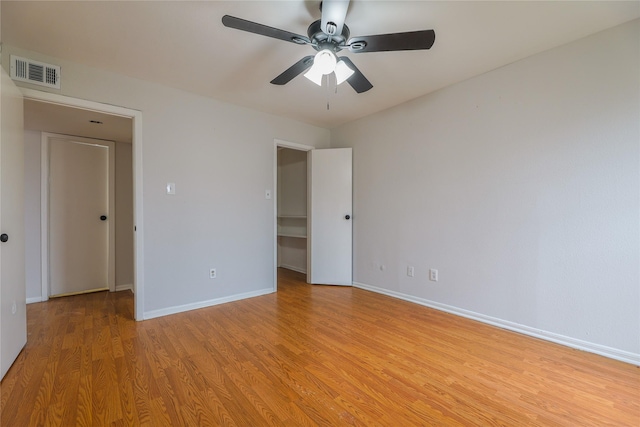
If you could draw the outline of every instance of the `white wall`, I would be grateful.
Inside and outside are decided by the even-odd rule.
[[[635,21],[529,58],[332,131],[332,147],[354,147],[354,281],[369,288],[627,360],[640,362],[639,196],[640,20]],[[440,282],[428,281],[428,268],[439,268]],[[415,266],[415,278],[406,277],[407,265]]]
[[[288,215],[299,215],[303,216],[307,214],[307,152],[305,151],[283,148],[278,151],[278,191],[278,210],[279,214]]]
[[[238,296],[262,293],[273,290],[274,260],[273,200],[265,200],[265,190],[273,187],[273,139],[279,139],[326,148],[329,144],[329,131],[302,123],[239,107],[159,85],[29,52],[5,44],[2,57],[3,63],[7,69],[10,53],[62,66],[62,91],[45,90],[75,97],[140,110],[142,114],[143,138],[143,186],[145,298],[144,303],[145,317],[152,317],[220,301]],[[170,197],[164,193],[167,181],[176,183],[176,195]],[[218,279],[209,280],[208,272],[211,267],[217,268]],[[34,89],[43,89],[25,84]]]
[[[116,220],[115,241],[115,266],[116,270],[115,279],[116,289],[132,287],[134,280],[134,239],[133,230],[134,226],[133,213],[133,183],[132,144],[117,142],[115,156],[115,216]]]

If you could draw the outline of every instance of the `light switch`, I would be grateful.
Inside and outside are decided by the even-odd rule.
[[[175,183],[167,183],[166,188],[166,194],[171,195],[175,195],[176,193]]]
[[[265,199],[271,199],[272,196],[271,191],[272,190],[265,190]]]

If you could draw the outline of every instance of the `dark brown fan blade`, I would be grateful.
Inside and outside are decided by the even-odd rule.
[[[310,42],[308,37],[271,27],[261,24],[239,18],[228,15],[222,17],[222,23],[227,27],[249,32],[286,41],[298,44],[309,44]]]
[[[368,80],[353,63],[348,57],[341,57],[340,59],[346,63],[354,72],[347,80],[347,81],[357,93],[362,93],[370,90],[373,86]]]
[[[310,68],[313,64],[313,60],[314,56],[306,56],[271,81],[270,83],[277,85],[283,85],[287,83],[300,74]]]
[[[354,53],[385,51],[418,50],[430,49],[434,43],[435,39],[435,30],[423,30],[418,31],[377,35],[356,37],[352,38],[348,41],[349,50]]]

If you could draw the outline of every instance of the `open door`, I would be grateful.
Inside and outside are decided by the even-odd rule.
[[[24,172],[23,123],[23,96],[4,69],[0,66],[0,235],[0,378],[3,378],[26,343],[26,305],[24,211]]]
[[[341,149],[322,149],[309,151],[307,167],[308,173],[308,268],[307,283],[352,286],[352,148]]]

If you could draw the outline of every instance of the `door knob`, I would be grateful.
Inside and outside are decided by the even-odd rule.
[[[105,221],[107,218],[107,216],[105,215],[101,215],[100,218],[101,221]]]
[[[346,215],[345,218],[347,220],[349,220],[351,218],[350,215]]]
[[[4,233],[0,235],[0,241],[3,242],[7,242],[9,238],[8,234]]]

